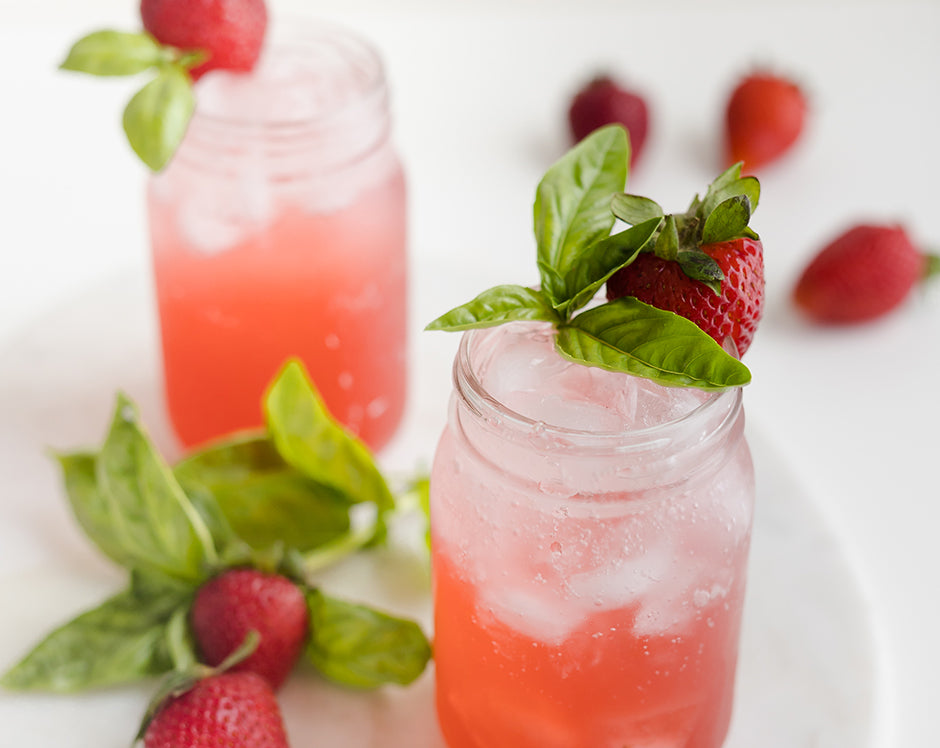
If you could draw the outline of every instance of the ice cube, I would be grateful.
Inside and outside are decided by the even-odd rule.
[[[545,644],[558,645],[564,642],[586,617],[586,609],[576,601],[560,600],[557,588],[547,585],[540,587],[524,583],[520,584],[494,579],[480,587],[481,618],[488,614],[515,631]]]
[[[492,396],[528,418],[558,427],[599,432],[621,432],[651,427],[672,421],[699,406],[709,394],[694,389],[664,387],[652,381],[627,374],[571,362],[563,358],[555,349],[551,327],[547,325],[511,324],[490,332],[481,349],[482,383]]]

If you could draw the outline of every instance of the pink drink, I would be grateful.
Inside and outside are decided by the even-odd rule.
[[[168,168],[150,183],[149,208],[167,402],[174,428],[184,445],[193,445],[231,431],[261,425],[261,393],[287,358],[295,355],[303,361],[333,414],[376,450],[389,440],[402,417],[406,387],[406,195],[402,168],[389,139],[388,100],[381,62],[367,44],[335,28],[301,28],[265,53],[255,71],[247,76],[215,72],[200,80],[196,113],[184,142]]]
[[[719,748],[729,725],[754,495],[753,472],[743,433],[740,391],[711,395],[696,390],[665,388],[645,380],[564,361],[553,349],[549,327],[523,322],[465,335],[455,366],[455,390],[449,420],[434,461],[431,501],[435,590],[435,648],[438,717],[450,748]]]

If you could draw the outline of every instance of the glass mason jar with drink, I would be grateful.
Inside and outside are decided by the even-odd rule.
[[[677,314],[626,296],[593,306],[589,298],[616,273],[628,272],[642,252],[660,258],[671,251],[659,237],[692,216],[717,214],[725,228],[698,236],[699,251],[714,255],[708,239],[757,241],[746,225],[757,196],[756,180],[740,178],[740,167],[721,176],[684,216],[664,216],[654,203],[621,195],[612,205],[632,227],[614,236],[604,212],[625,181],[628,149],[623,132],[608,128],[584,141],[549,171],[539,188],[535,208],[541,287],[499,286],[432,322],[431,329],[466,330],[454,364],[454,387],[447,426],[438,445],[431,477],[431,505],[437,714],[449,748],[510,745],[516,748],[720,748],[729,727],[754,499],[754,474],[743,432],[741,385],[750,380],[746,367],[700,327]],[[731,213],[745,206],[744,226]]]
[[[388,92],[381,60],[369,43],[341,28],[304,21],[275,32],[250,75],[216,71],[198,81],[196,109],[185,138],[168,167],[150,180],[148,202],[167,403],[174,430],[186,447],[230,431],[260,425],[262,391],[288,356],[301,358],[334,416],[376,450],[391,438],[402,415],[406,390],[406,201],[404,172],[391,140]]]

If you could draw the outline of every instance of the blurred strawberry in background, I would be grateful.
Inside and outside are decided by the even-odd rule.
[[[596,76],[580,89],[571,102],[568,112],[568,120],[572,141],[578,142],[595,130],[605,125],[618,123],[624,126],[629,134],[631,149],[630,166],[634,165],[644,147],[649,126],[649,109],[644,99],[639,93],[629,90],[611,76],[605,74]]]
[[[726,104],[724,124],[725,165],[743,161],[745,173],[752,173],[776,161],[792,149],[803,131],[807,112],[806,98],[800,87],[787,78],[766,72],[760,72],[746,75],[735,86]]]

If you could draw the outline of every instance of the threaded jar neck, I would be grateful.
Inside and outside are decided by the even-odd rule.
[[[514,410],[488,391],[481,373],[484,367],[492,365],[486,343],[494,328],[465,332],[453,366],[454,400],[451,417],[453,425],[474,450],[490,462],[524,480],[555,481],[561,483],[580,482],[572,477],[593,471],[619,475],[624,491],[685,482],[693,475],[717,469],[734,449],[743,435],[742,392],[736,389],[705,395],[699,404],[670,420],[656,425],[621,431],[580,430],[536,420]],[[523,474],[531,467],[532,475]]]
[[[349,167],[377,152],[390,139],[389,93],[381,58],[370,43],[340,26],[304,20],[281,23],[270,30],[269,41],[255,70],[250,75],[215,71],[203,77],[196,86],[197,106],[185,138],[174,160],[191,168],[229,175],[243,170],[248,160],[278,180],[315,172],[325,173]]]

